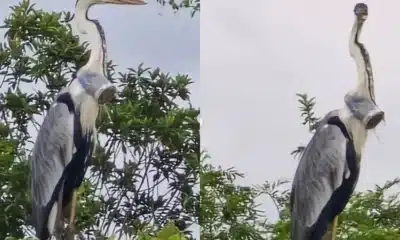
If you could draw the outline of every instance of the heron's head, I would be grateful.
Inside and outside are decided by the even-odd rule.
[[[375,103],[371,98],[367,97],[359,96],[355,94],[350,93],[345,96],[345,103],[348,108],[355,118],[362,122],[366,129],[372,129],[376,127],[384,118],[384,113]]]
[[[87,69],[83,69],[78,72],[77,77],[78,80],[83,89],[90,95],[100,104],[104,104],[113,102],[116,98],[117,90],[115,86],[111,83],[103,75],[93,71],[85,70]]]
[[[128,5],[143,5],[147,4],[145,1],[141,0],[77,0],[76,2],[76,6],[81,5],[81,4],[87,7],[97,4],[109,4]]]
[[[364,3],[357,3],[354,8],[354,13],[357,19],[360,23],[362,23],[367,19],[368,13],[368,6]]]

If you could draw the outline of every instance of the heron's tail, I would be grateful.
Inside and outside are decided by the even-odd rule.
[[[26,223],[29,227],[30,226],[34,227],[34,219],[32,215],[28,215],[26,218]]]
[[[291,231],[291,240],[310,240],[309,235],[309,228],[304,225],[300,220],[294,220],[293,218],[292,222]]]

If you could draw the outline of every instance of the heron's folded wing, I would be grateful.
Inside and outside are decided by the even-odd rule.
[[[32,192],[34,205],[39,206],[46,206],[50,200],[57,184],[62,176],[65,166],[70,160],[72,155],[73,141],[73,114],[69,112],[67,105],[61,103],[57,103],[52,106],[44,120],[36,140],[32,157]]]
[[[319,128],[304,151],[295,175],[292,193],[292,201],[294,206],[292,206],[292,214],[295,214],[301,222],[307,226],[310,226],[315,223],[323,208],[327,204],[333,193],[342,183],[344,174],[347,170],[346,155],[346,148],[347,140],[338,126],[327,124]]]

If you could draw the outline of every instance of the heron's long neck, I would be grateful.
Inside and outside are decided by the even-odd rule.
[[[356,20],[352,28],[350,37],[349,46],[350,54],[356,63],[358,76],[358,82],[356,91],[358,95],[370,98],[375,103],[374,86],[374,82],[371,63],[370,62],[370,58],[368,52],[362,43],[359,42],[359,36],[361,33],[363,23]]]
[[[106,44],[104,32],[101,26],[97,20],[93,20],[88,18],[88,10],[90,6],[85,5],[81,1],[77,3],[75,14],[76,20],[76,24],[81,37],[88,37],[91,50],[89,60],[83,68],[89,69],[93,71],[97,71],[105,75],[105,66],[107,59]]]

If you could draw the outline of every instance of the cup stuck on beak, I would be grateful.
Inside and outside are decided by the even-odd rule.
[[[368,129],[372,129],[376,127],[384,118],[384,113],[382,110],[378,109],[374,110],[376,111],[371,112],[366,116],[364,124],[365,124],[367,130]]]
[[[113,102],[116,98],[116,95],[117,91],[116,87],[110,84],[111,85],[107,85],[99,89],[98,90],[95,95],[96,98],[99,104],[104,104]]]

